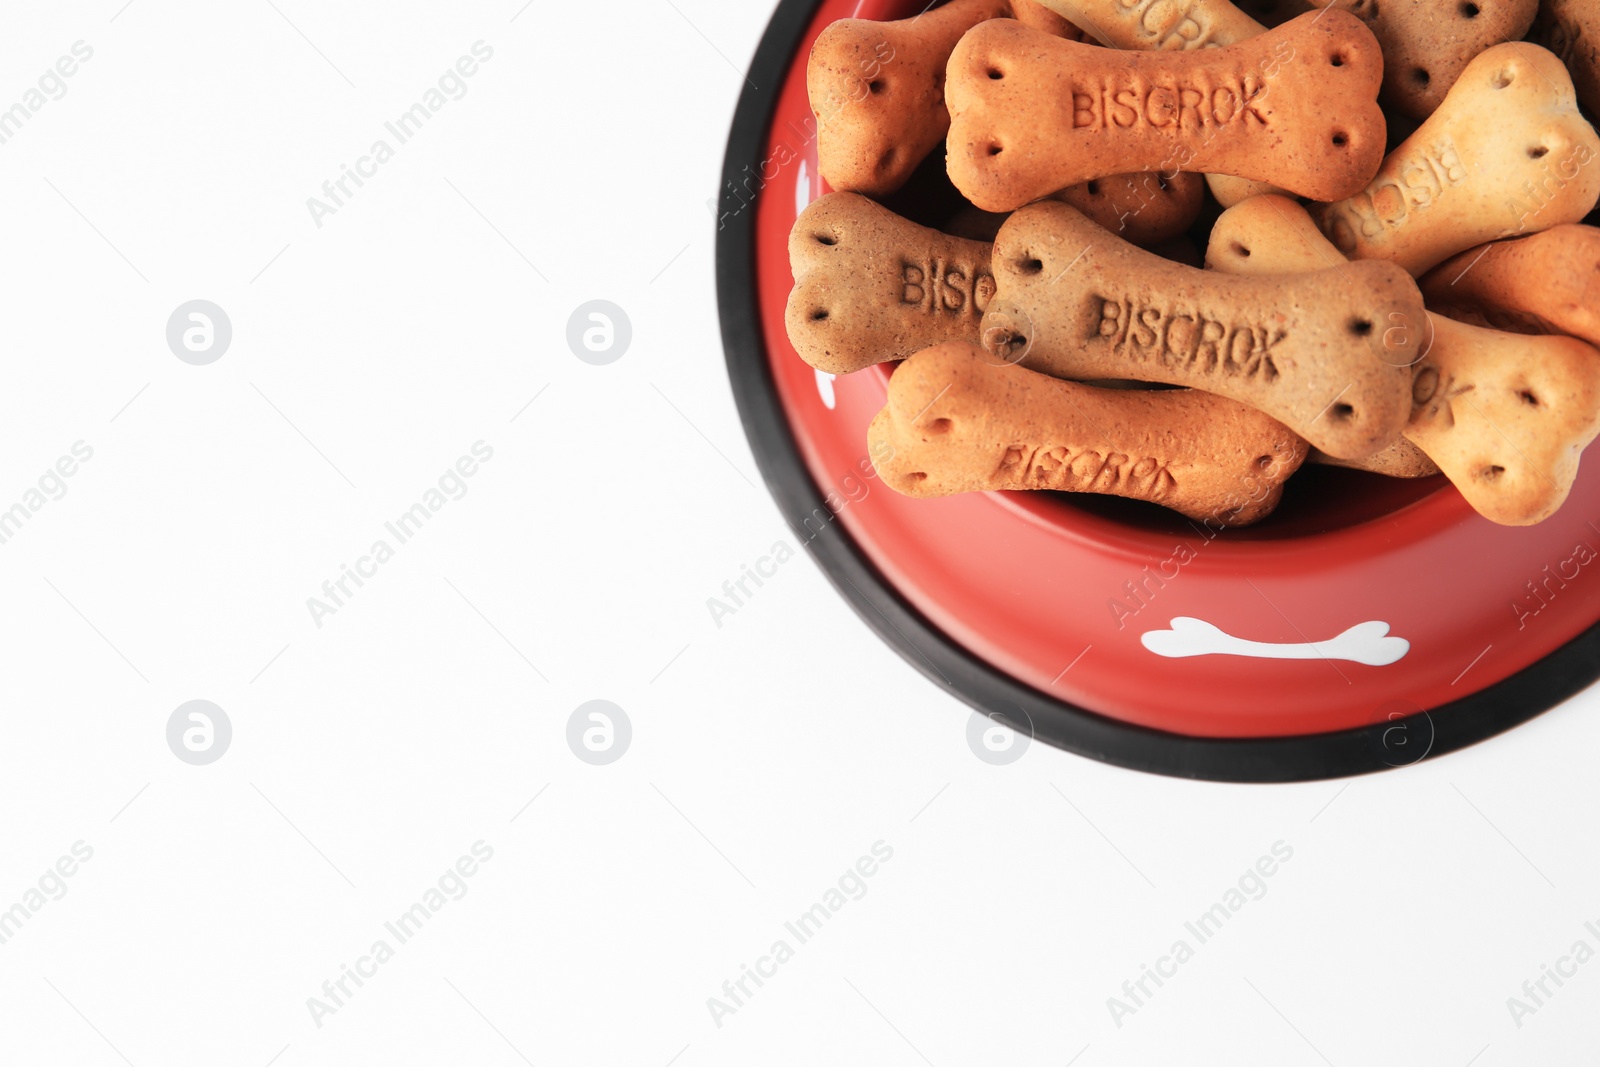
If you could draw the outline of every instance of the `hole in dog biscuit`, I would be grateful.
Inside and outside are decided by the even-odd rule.
[[[1430,366],[1419,371],[1413,383],[1413,399],[1415,404],[1424,404],[1430,401],[1437,390],[1439,378],[1439,373],[1437,369]]]
[[[868,83],[868,89],[873,94],[880,94],[886,90],[886,83],[881,79],[874,79]]]
[[[1341,52],[1335,52],[1330,57],[1330,64],[1335,67],[1340,67],[1344,65],[1345,61],[1345,55]]]
[[[1495,73],[1491,78],[1491,86],[1496,89],[1502,89],[1511,85],[1514,80],[1514,74],[1508,70],[1502,70]]]
[[[983,333],[984,346],[995,355],[1008,361],[1023,358],[1016,353],[1026,353],[1029,341],[1025,335],[1008,328],[992,327]]]
[[[813,235],[817,243],[826,246],[834,246],[837,242],[836,238],[829,234],[823,233],[818,233]]]
[[[1352,333],[1357,336],[1366,336],[1370,335],[1373,329],[1373,324],[1370,319],[1352,319],[1349,324],[1349,328]]]
[[[1480,13],[1480,9],[1477,4],[1473,3],[1469,1],[1459,4],[1458,10],[1461,16],[1469,19],[1477,17]]]
[[[1413,83],[1420,87],[1426,87],[1431,82],[1431,75],[1426,69],[1419,67],[1414,67],[1410,72],[1410,78]]]
[[[1003,72],[999,69],[995,67],[990,67],[987,71],[988,78],[991,80],[1002,80],[1004,76]]]
[[[1099,195],[1099,184],[1098,180],[1090,180],[1086,185],[1086,189],[1090,196],[1095,196]]]
[[[1240,242],[1236,241],[1232,243],[1232,251],[1238,256],[1242,258],[1249,258],[1251,254],[1251,250]]]
[[[932,420],[928,425],[928,429],[930,433],[941,434],[947,433],[952,429],[953,425],[952,420],[946,417],[942,417]]]
[[[820,308],[812,311],[810,317],[811,321],[822,321],[829,318],[829,310]]]
[[[897,156],[898,150],[896,147],[891,147],[885,151],[878,161],[877,167],[880,172],[887,171],[891,169]]]
[[[1271,467],[1273,460],[1272,455],[1264,455],[1257,457],[1255,463],[1259,469],[1265,470]]]
[[[1535,394],[1529,390],[1525,389],[1519,392],[1519,396],[1523,401],[1531,406],[1538,406],[1539,401]]]
[[[1332,406],[1331,413],[1334,418],[1339,421],[1348,421],[1355,415],[1355,408],[1350,404],[1343,401]]]
[[[1043,265],[1040,259],[1032,257],[1019,259],[1017,265],[1020,272],[1031,275],[1040,273],[1043,269]]]
[[[1499,477],[1505,473],[1505,468],[1500,465],[1491,465],[1480,469],[1478,473],[1478,478],[1483,481],[1491,482],[1496,481]]]
[[[1348,142],[1348,135],[1341,131],[1333,133],[1332,140],[1332,144],[1338,147],[1344,147]]]
[[[906,481],[910,483],[919,483],[926,480],[927,476],[926,472],[910,472],[906,474]]]
[[[990,144],[987,149],[987,154],[992,157],[1001,154],[1002,150],[1001,146],[997,144]]]
[[[1530,159],[1537,159],[1541,158],[1547,154],[1549,150],[1547,146],[1537,145],[1527,149],[1527,154]]]

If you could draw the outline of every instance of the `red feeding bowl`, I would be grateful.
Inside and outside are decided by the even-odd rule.
[[[718,206],[718,287],[726,355],[740,414],[766,482],[795,534],[868,624],[912,665],[976,709],[1042,740],[1104,761],[1159,773],[1242,782],[1334,777],[1408,764],[1488,738],[1553,706],[1600,677],[1600,463],[1590,457],[1562,510],[1539,526],[1509,529],[1480,518],[1444,479],[1403,480],[1309,465],[1290,480],[1279,512],[1253,528],[1215,531],[1138,501],[1052,493],[981,493],[924,501],[899,496],[876,479],[867,452],[866,425],[885,403],[887,367],[832,379],[801,361],[786,339],[783,310],[792,285],[786,240],[799,211],[826,190],[817,176],[815,126],[806,97],[805,60],[816,34],[835,18],[907,18],[923,5],[905,0],[782,0],[759,48],[733,123]],[[941,178],[938,152],[890,206],[924,224],[938,225],[958,206]]]

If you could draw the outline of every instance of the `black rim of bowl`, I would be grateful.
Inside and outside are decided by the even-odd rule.
[[[823,522],[815,533],[803,520],[831,513],[799,454],[772,378],[759,318],[755,252],[755,208],[732,191],[765,163],[762,157],[777,97],[820,0],[781,0],[757,50],[733,120],[720,186],[716,242],[716,284],[727,368],[743,426],[763,477],[784,518],[832,584],[876,634],[922,674],[970,707],[1031,737],[1082,756],[1149,773],[1219,781],[1274,782],[1338,778],[1409,765],[1472,745],[1527,721],[1581,691],[1600,676],[1600,622],[1526,669],[1476,693],[1440,706],[1360,728],[1310,735],[1244,739],[1189,737],[1120,722],[1040,693],[980,660],[939,631],[907,604],[868,561],[836,521]]]

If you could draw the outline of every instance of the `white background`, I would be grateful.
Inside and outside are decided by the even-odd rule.
[[[5,731],[0,747],[0,910],[16,903],[80,839],[94,854],[0,950],[0,1064],[807,1064],[1586,1064],[1600,1061],[1600,961],[1587,964],[1518,1028],[1505,1002],[1600,923],[1595,692],[1486,745],[1418,767],[1343,783],[1244,788],[1152,778],[1033,746],[1011,766],[988,766],[967,747],[968,712],[880,645],[802,553],[718,629],[705,600],[790,533],[757,478],[724,377],[713,286],[713,197],[729,119],[769,5],[657,0],[561,7],[521,1],[323,5],[294,0],[8,4],[0,20],[0,108],[15,102],[79,39],[94,56],[1,150],[5,354],[0,406],[0,508],[16,503],[79,439],[95,453],[0,551]],[[305,206],[480,39],[495,54],[425,129],[319,229]],[[495,450],[468,485],[319,629],[305,606],[480,439]],[[466,887],[319,1027],[306,1005],[480,839],[494,850]],[[1280,840],[1294,856],[1151,1000],[1116,1026],[1107,1005]],[[880,839],[894,850],[865,888],[719,1027],[707,1006]],[[232,348],[209,367],[180,363],[164,338],[172,309],[196,297],[220,304],[234,324]],[[620,304],[634,324],[631,348],[609,367],[581,363],[565,343],[567,316],[596,297]],[[168,715],[197,697],[225,708],[235,736],[217,763],[190,767],[166,746]],[[567,748],[568,716],[596,697],[626,709],[634,741],[618,763],[590,767]]]

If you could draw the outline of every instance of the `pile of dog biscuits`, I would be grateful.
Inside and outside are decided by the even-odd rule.
[[[1600,140],[1588,117],[1600,106],[1600,2],[1589,0],[1327,0],[1256,0],[1248,13],[1224,0],[952,0],[904,21],[838,20],[819,35],[806,66],[822,178],[833,189],[799,214],[788,244],[794,281],[785,321],[795,351],[817,369],[841,375],[893,360],[887,403],[867,431],[881,477],[908,496],[1033,489],[1110,494],[1153,502],[1214,526],[1244,526],[1272,514],[1287,480],[1307,461],[1356,468],[1380,477],[1445,476],[1483,517],[1507,526],[1539,523],[1566,501],[1584,449],[1600,430],[1600,229],[1582,223],[1600,201]],[[934,230],[885,207],[942,145],[947,180],[967,203]]]

